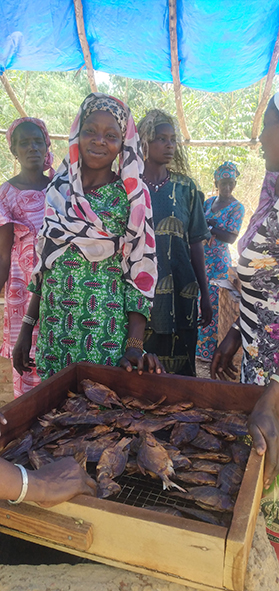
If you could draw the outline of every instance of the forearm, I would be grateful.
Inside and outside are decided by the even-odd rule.
[[[211,234],[219,240],[225,243],[233,244],[235,241],[237,237],[237,235],[226,230],[223,230],[217,227],[213,227],[211,230]]]
[[[134,338],[143,341],[145,327],[146,325],[146,317],[142,314],[135,312],[129,312],[128,315],[128,338]]]
[[[206,274],[204,254],[204,248],[202,242],[198,242],[190,245],[191,257],[191,261],[200,289],[202,295],[209,295],[208,288],[208,283]]]

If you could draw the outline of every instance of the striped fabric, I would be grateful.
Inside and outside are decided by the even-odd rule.
[[[238,267],[238,272],[242,285],[242,294],[240,308],[240,323],[242,334],[242,342],[244,353],[242,366],[241,381],[245,383],[254,383],[265,386],[269,381],[270,375],[277,369],[279,362],[279,199],[278,199],[252,239],[240,256]]]

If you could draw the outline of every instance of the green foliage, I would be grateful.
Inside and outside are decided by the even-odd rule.
[[[77,72],[28,72],[8,71],[8,78],[20,102],[29,115],[44,119],[50,133],[67,134],[82,101],[91,91],[85,70]],[[188,127],[193,139],[230,139],[250,137],[254,113],[257,107],[261,90],[261,83],[257,83],[248,88],[229,93],[210,93],[184,88],[182,94],[183,106]],[[224,160],[232,160],[236,162],[241,173],[234,194],[246,207],[245,227],[257,203],[264,174],[264,165],[260,150],[241,147],[222,147],[202,148],[189,147],[188,152],[192,175],[206,195],[214,193],[213,172]],[[156,107],[176,116],[176,108],[172,84],[161,84],[119,77],[110,75],[108,83],[101,83],[98,87],[98,91],[109,93],[121,99],[129,105],[136,122],[149,110]],[[4,136],[0,134],[0,183],[15,175],[15,162],[8,149]],[[0,128],[5,129],[19,116],[3,87],[0,90],[1,105],[0,112]],[[68,146],[67,141],[52,141],[52,148],[55,155],[55,168],[67,153]]]

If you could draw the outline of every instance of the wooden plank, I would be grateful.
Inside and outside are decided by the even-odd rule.
[[[161,514],[135,507],[131,507],[110,501],[82,496],[53,508],[50,511],[69,517],[78,513],[79,517],[91,522],[94,526],[94,541],[86,556],[92,554],[101,562],[108,559],[120,564],[130,565],[130,569],[143,568],[155,575],[159,572],[168,578],[172,577],[195,582],[212,587],[222,588],[223,566],[227,528],[197,522],[192,520]]]
[[[18,437],[28,430],[36,418],[41,415],[56,407],[66,396],[68,389],[76,388],[76,363],[58,373],[20,397],[2,407],[1,410],[7,420],[7,425],[1,425],[1,432],[0,449],[6,446],[8,442]]]
[[[115,367],[105,368],[99,365],[93,366],[82,362],[77,365],[77,384],[85,377],[101,382],[115,390],[120,397],[130,394],[138,398],[147,398],[153,401],[157,400],[163,395],[167,395],[166,403],[175,403],[185,400],[191,400],[198,406],[202,408],[214,408],[222,410],[240,410],[246,412],[251,412],[256,402],[265,388],[254,385],[246,385],[223,381],[208,380],[168,374],[160,375],[145,373],[141,376],[135,371],[131,374]]]
[[[93,543],[93,525],[82,519],[76,519],[75,516],[68,517],[55,514],[48,510],[25,503],[18,505],[11,505],[6,501],[0,501],[0,524],[14,530],[23,532],[64,546],[83,551],[87,551]]]
[[[263,480],[264,458],[257,455],[256,451],[252,449],[247,465],[244,476],[234,509],[233,519],[228,534],[226,546],[224,572],[224,586],[235,591],[243,591],[246,569],[259,509],[263,486]]]

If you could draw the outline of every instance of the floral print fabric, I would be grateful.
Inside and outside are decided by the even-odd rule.
[[[218,316],[219,294],[219,286],[212,284],[216,280],[228,278],[228,270],[232,263],[229,247],[228,243],[221,242],[213,235],[209,241],[204,246],[206,271],[209,284],[210,301],[212,306],[213,313],[212,322],[204,329],[200,328],[198,332],[197,351],[197,357],[205,361],[211,361],[217,344],[218,336]],[[244,208],[242,204],[235,200],[222,210],[214,213],[211,208],[217,196],[214,196],[204,202],[204,210],[206,219],[215,219],[217,223],[216,227],[238,235],[241,226],[244,214]]]
[[[20,331],[23,317],[27,310],[31,296],[27,286],[30,281],[34,266],[37,260],[35,249],[37,234],[43,222],[45,196],[46,190],[40,191],[29,190],[21,191],[6,181],[0,188],[0,227],[13,222],[14,232],[14,240],[11,252],[11,261],[9,275],[5,287],[3,342],[0,352],[1,356],[8,358],[12,358],[13,349]],[[18,397],[37,385],[41,381],[34,370],[21,376],[13,369],[13,376],[14,396]],[[33,331],[30,357],[35,358],[35,346],[38,330],[37,325]]]
[[[52,268],[44,272],[42,285],[40,311],[40,330],[37,343],[36,360],[37,371],[43,380],[47,378],[73,362],[86,361],[108,365],[117,365],[124,352],[127,336],[128,312],[138,312],[148,318],[150,302],[124,278],[121,262],[121,254],[116,254],[103,261],[91,262],[84,258],[74,243],[56,260]],[[118,234],[124,231],[129,215],[129,203],[122,182],[118,180],[85,196],[90,207],[94,209],[112,232]],[[34,285],[30,283],[30,290],[36,291]]]
[[[245,383],[255,383],[259,385],[265,385],[269,383],[270,375],[278,369],[279,359],[279,221],[279,200],[277,200],[261,226],[243,252],[239,260],[238,269],[239,277],[242,283],[242,295],[240,307],[240,323],[242,335],[242,342],[244,353],[242,367],[241,381]]]

